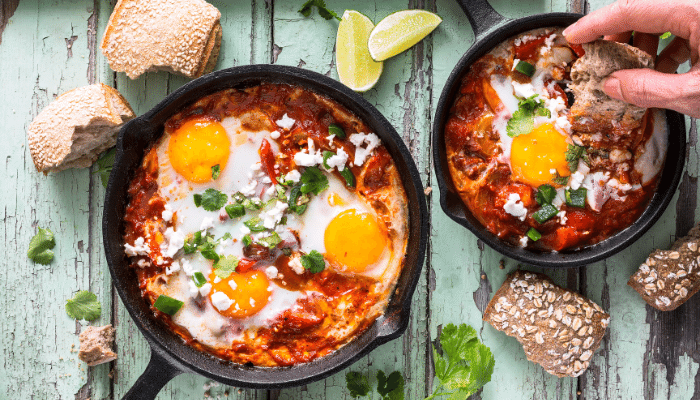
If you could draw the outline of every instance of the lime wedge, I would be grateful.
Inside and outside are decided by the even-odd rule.
[[[374,61],[370,55],[367,46],[367,42],[374,25],[368,17],[354,10],[346,10],[339,25],[336,43],[336,67],[341,82],[357,92],[363,92],[372,88],[378,80],[383,69],[383,63]]]
[[[392,14],[380,21],[370,34],[368,42],[369,51],[372,58],[376,61],[382,61],[394,56],[406,50],[420,41],[435,29],[443,20],[437,15],[424,10],[404,10]]]

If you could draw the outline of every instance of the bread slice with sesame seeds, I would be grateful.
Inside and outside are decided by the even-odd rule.
[[[123,123],[135,117],[134,113],[129,104],[117,90],[103,84],[95,84],[74,89],[61,95],[39,113],[29,126],[27,137],[29,150],[37,170],[44,173],[61,171],[70,168],[82,168],[92,165],[100,153],[115,145],[118,132]]]
[[[146,72],[162,70],[194,78],[213,70],[218,57],[221,39],[220,11],[203,0],[119,0],[109,20],[101,45],[101,49],[113,70],[126,73],[132,80]]]

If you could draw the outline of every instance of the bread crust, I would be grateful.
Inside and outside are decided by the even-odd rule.
[[[213,70],[218,57],[221,39],[220,11],[203,0],[119,0],[109,20],[101,45],[101,49],[113,70],[126,73],[132,80],[149,71],[166,71],[184,75],[191,78],[199,77],[208,70]]]
[[[111,349],[114,339],[114,335],[115,331],[111,324],[99,327],[89,326],[79,335],[80,345],[80,349],[78,355],[79,359],[85,362],[90,366],[94,366],[115,360],[118,355]]]
[[[92,165],[101,152],[115,145],[118,132],[123,123],[136,117],[130,105],[118,91],[103,84],[95,84],[74,89],[61,95],[39,113],[29,126],[27,133],[27,139],[31,156],[38,172],[56,172],[70,168],[80,168]]]

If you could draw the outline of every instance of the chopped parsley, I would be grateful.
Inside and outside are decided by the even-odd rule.
[[[315,250],[313,250],[308,254],[301,256],[301,263],[304,268],[308,270],[312,273],[317,273],[323,271],[325,268],[325,261],[322,254]]]
[[[551,112],[545,107],[544,102],[538,99],[539,94],[535,94],[525,99],[519,100],[518,109],[513,114],[507,125],[507,133],[509,137],[515,137],[524,134],[530,133],[534,128],[534,116],[542,116],[551,117]]]
[[[318,12],[320,16],[327,20],[334,18],[340,21],[341,19],[338,14],[331,10],[327,8],[324,0],[307,0],[298,11],[300,13],[307,18],[311,15],[312,9],[315,5],[318,9]]]
[[[30,241],[29,248],[26,256],[36,263],[43,265],[47,265],[54,259],[54,253],[52,250],[56,244],[54,235],[50,230],[39,227],[38,232]]]
[[[322,172],[319,168],[315,167],[307,167],[304,171],[301,176],[301,182],[302,184],[300,188],[302,194],[313,193],[317,195],[319,194],[328,187],[328,179]]]
[[[237,203],[239,204],[244,202],[246,199],[246,197],[240,192],[236,192],[236,193],[232,195],[232,200]]]
[[[221,165],[217,164],[211,167],[212,175],[212,179],[215,180],[220,176],[220,166]]]
[[[223,207],[226,203],[228,199],[227,195],[217,190],[212,188],[208,188],[204,193],[198,194],[194,194],[194,202],[196,207],[201,207],[208,211],[217,211]]]
[[[278,244],[282,242],[281,238],[277,232],[274,232],[269,236],[258,239],[258,243],[259,243],[271,249],[275,248]]]
[[[160,295],[155,302],[154,305],[155,308],[164,313],[173,316],[184,304],[184,302],[170,297],[165,295]]]
[[[585,147],[573,144],[569,144],[567,150],[565,154],[565,159],[568,163],[569,168],[571,172],[577,171],[579,159],[581,159],[588,164],[589,160]]]
[[[65,309],[67,314],[72,318],[79,320],[93,321],[101,316],[101,305],[96,295],[88,291],[79,291],[73,298],[66,301]]]
[[[552,182],[559,185],[564,186],[565,186],[568,184],[569,176],[560,176],[558,172],[556,172],[554,178],[552,178]]]
[[[236,269],[239,263],[239,258],[235,256],[231,255],[222,257],[217,261],[213,264],[214,272],[219,278],[224,279],[228,278]]]

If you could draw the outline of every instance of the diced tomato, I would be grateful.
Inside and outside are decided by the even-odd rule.
[[[520,200],[526,208],[534,205],[535,201],[533,198],[533,188],[528,185],[517,183],[513,183],[499,190],[495,203],[495,206],[499,208],[503,207],[506,203],[510,195],[514,193],[518,194],[520,196]]]
[[[276,174],[274,166],[275,164],[275,158],[272,152],[271,147],[269,143],[266,139],[263,139],[261,144],[260,151],[261,162],[262,170],[268,175],[271,180],[273,184],[277,184]]]
[[[523,43],[519,45],[515,46],[514,51],[515,58],[522,60],[534,60],[538,52],[539,47],[543,44],[546,39],[548,35],[543,35]]]
[[[582,46],[583,45],[577,44],[573,44],[569,43],[569,46],[575,53],[579,58],[585,55],[585,51]]]
[[[570,226],[564,226],[559,228],[555,231],[555,235],[552,241],[551,246],[553,249],[558,251],[572,246],[576,245],[581,239],[579,232],[574,228]]]
[[[241,258],[239,261],[238,265],[236,268],[236,272],[239,273],[243,273],[251,271],[256,262],[257,261],[245,258]]]
[[[595,219],[589,215],[584,211],[570,210],[566,213],[567,221],[566,225],[575,229],[580,232],[591,230],[595,227]]]

